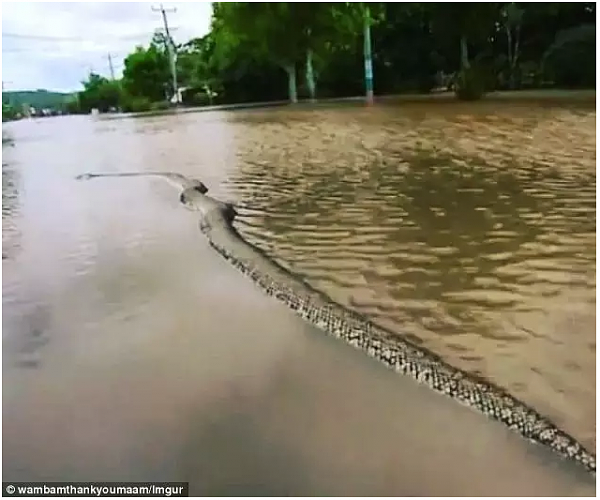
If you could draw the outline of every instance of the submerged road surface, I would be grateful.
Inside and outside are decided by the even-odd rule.
[[[165,287],[178,295],[165,294],[160,302],[160,325],[135,326],[124,317],[104,330],[95,325],[53,324],[70,341],[47,349],[46,362],[35,370],[4,369],[3,478],[12,481],[190,481],[191,494],[202,495],[593,495],[594,479],[585,471],[528,442],[501,425],[388,370],[366,356],[306,324],[285,307],[262,295],[253,284],[219,257],[205,242],[198,241],[195,261],[190,261],[187,275],[174,276]],[[183,302],[188,311],[184,319],[172,314]]]
[[[3,480],[190,481],[192,494],[505,495],[593,495],[595,481],[586,471],[527,441],[505,427],[386,369],[374,360],[313,328],[284,306],[262,294],[256,286],[217,254],[197,228],[197,215],[183,211],[170,186],[137,180],[84,185],[73,180],[73,176],[91,170],[164,170],[167,159],[142,151],[147,141],[138,129],[165,138],[159,122],[121,124],[116,135],[106,129],[111,125],[75,119],[71,122],[15,124],[15,146],[5,152],[3,174],[3,438]],[[209,130],[223,132],[210,154],[226,158],[231,148],[222,117]],[[228,198],[218,191],[226,174],[215,168],[209,176],[200,175],[222,200]],[[100,147],[106,134],[140,155],[124,155],[117,149]],[[60,149],[71,152],[62,158],[54,153]]]

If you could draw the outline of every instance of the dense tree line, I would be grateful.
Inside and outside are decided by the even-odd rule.
[[[459,98],[474,99],[491,90],[549,87],[574,88],[595,87],[595,3],[368,3],[272,3],[218,2],[213,4],[211,33],[178,46],[176,66],[184,104],[198,105],[271,100],[359,95],[364,93],[364,26],[368,22],[371,30],[373,67],[376,95],[411,91],[428,92],[441,87],[455,90]],[[91,74],[72,109],[86,111],[93,107],[105,111],[112,108],[132,111],[163,107],[173,92],[166,41],[157,34],[148,47],[137,47],[125,60],[123,78],[119,81],[111,81]]]
[[[64,105],[71,96],[70,94],[48,91],[43,89],[39,89],[34,91],[2,91],[2,98],[3,109],[2,113],[3,121],[13,120],[22,117],[24,113],[32,108],[38,113],[46,112],[49,114],[56,114],[64,111]]]

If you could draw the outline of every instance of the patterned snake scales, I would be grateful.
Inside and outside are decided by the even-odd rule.
[[[202,182],[174,173],[160,172],[85,174],[78,176],[79,180],[103,177],[154,176],[166,180],[181,189],[180,200],[188,209],[201,212],[200,229],[207,237],[212,247],[223,257],[244,274],[249,277],[268,295],[272,296],[292,309],[301,317],[329,334],[342,339],[353,346],[362,350],[395,371],[412,378],[438,392],[503,423],[529,440],[550,448],[566,459],[576,461],[595,476],[596,466],[595,455],[587,451],[579,442],[534,410],[513,397],[504,390],[482,379],[450,366],[437,356],[375,325],[366,318],[333,302],[323,294],[313,289],[300,278],[277,264],[262,251],[244,240],[232,224],[237,213],[232,204],[222,202],[206,195],[208,189]]]

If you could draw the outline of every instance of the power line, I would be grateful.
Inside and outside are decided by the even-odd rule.
[[[13,54],[28,54],[32,53],[39,54],[50,54],[56,56],[56,59],[64,59],[64,57],[58,57],[62,55],[59,51],[57,55],[57,49],[49,47],[34,47],[24,48],[20,48],[8,49],[2,48],[2,55]],[[89,48],[80,48],[72,54],[75,56],[80,56],[89,54],[94,55],[102,54],[104,58],[106,54],[107,47],[91,47]],[[123,57],[130,53],[130,48],[118,51],[111,51],[113,56],[122,55]]]
[[[93,41],[89,38],[79,37],[71,37],[51,36],[27,34],[11,33],[3,32],[2,37],[36,41],[73,42],[78,42]],[[143,32],[145,33],[132,34],[117,36],[111,36],[111,40],[126,40],[135,39],[148,36],[152,34],[151,32]]]
[[[52,40],[61,41],[81,41],[81,38],[67,37],[58,37],[39,35],[33,35],[13,33],[2,32],[2,37],[24,39],[52,41]]]

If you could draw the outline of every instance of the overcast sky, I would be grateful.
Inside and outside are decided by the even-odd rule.
[[[138,44],[148,44],[155,29],[163,27],[162,17],[159,12],[153,12],[151,6],[159,7],[160,3],[140,2],[76,2],[72,3],[44,2],[6,2],[1,3],[2,27],[2,79],[5,84],[5,90],[26,90],[42,88],[59,91],[72,91],[81,89],[81,82],[91,70],[106,76],[110,75],[107,54],[112,54],[116,77],[121,75],[123,58]],[[169,28],[176,43],[182,43],[191,38],[205,35],[209,30],[212,9],[210,2],[164,2],[165,10],[176,8],[176,12],[168,13]]]

